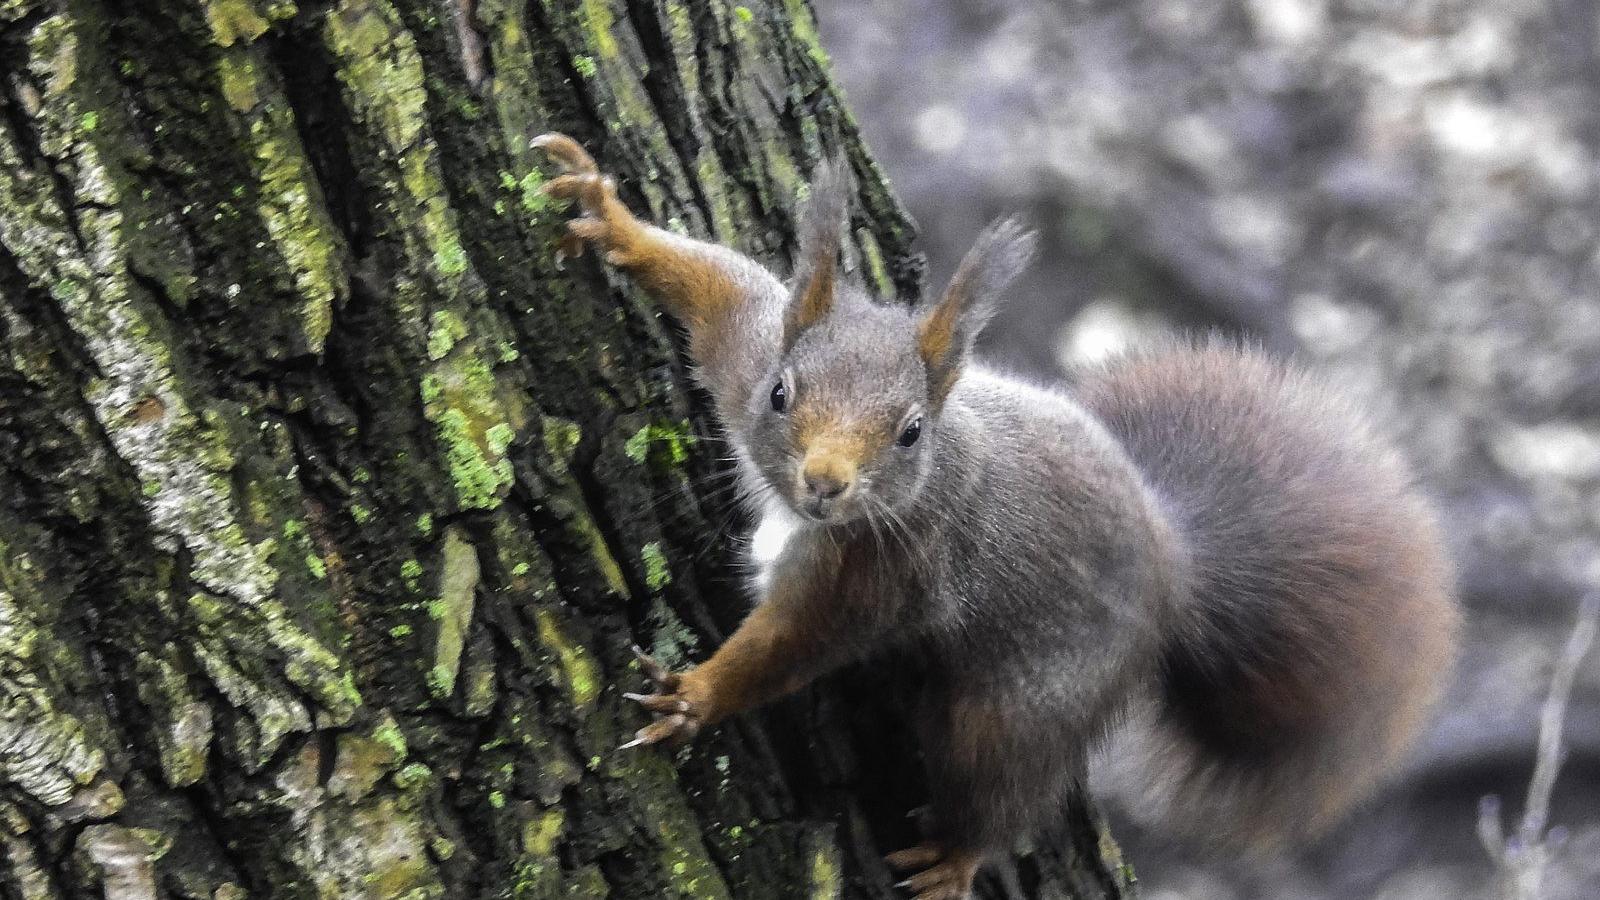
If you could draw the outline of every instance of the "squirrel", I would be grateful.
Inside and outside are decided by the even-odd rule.
[[[937,300],[916,306],[877,300],[838,270],[850,188],[844,164],[821,165],[799,218],[797,265],[790,284],[734,250],[665,231],[635,218],[583,147],[563,134],[535,138],[562,170],[543,189],[578,205],[557,254],[576,257],[588,243],[633,278],[685,327],[696,379],[708,390],[757,522],[747,548],[759,602],[707,661],[676,673],[634,648],[655,692],[625,694],[654,715],[626,746],[683,743],[719,720],[795,691],[831,669],[891,651],[911,653],[927,668],[912,720],[924,754],[931,800],[927,841],[885,857],[919,900],[965,899],[982,864],[1043,824],[1076,789],[1094,750],[1120,722],[1137,722],[1144,736],[1126,760],[1141,764],[1151,812],[1168,825],[1228,846],[1270,846],[1320,833],[1374,788],[1419,731],[1454,655],[1459,610],[1437,524],[1401,458],[1336,390],[1258,350],[1220,340],[1173,341],[1085,372],[1070,392],[1023,383],[973,361],[973,346],[1005,286],[1033,257],[1035,238],[1011,219],[987,227]]]

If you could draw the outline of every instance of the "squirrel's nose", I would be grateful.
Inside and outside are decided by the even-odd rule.
[[[821,499],[833,499],[844,493],[849,488],[849,482],[829,473],[819,473],[805,472],[804,481],[809,492],[814,496]]]
[[[800,468],[800,480],[807,495],[807,505],[813,514],[825,513],[827,505],[840,501],[852,488],[856,474],[856,462],[851,456],[824,442],[809,448]]]

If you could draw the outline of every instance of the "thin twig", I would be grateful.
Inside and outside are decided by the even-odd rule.
[[[1538,755],[1521,824],[1521,834],[1525,842],[1537,839],[1545,830],[1556,776],[1565,755],[1561,745],[1565,715],[1578,670],[1594,640],[1600,615],[1600,594],[1592,594],[1585,599],[1580,608],[1578,618],[1553,677],[1550,692],[1542,708]]]
[[[1477,831],[1484,848],[1499,870],[1506,900],[1540,900],[1543,873],[1554,852],[1547,838],[1548,815],[1555,782],[1563,759],[1562,736],[1566,711],[1580,665],[1593,644],[1600,621],[1600,593],[1593,593],[1581,603],[1575,625],[1555,669],[1548,694],[1541,711],[1537,757],[1517,834],[1508,841],[1503,830],[1499,797],[1486,795],[1480,803]]]

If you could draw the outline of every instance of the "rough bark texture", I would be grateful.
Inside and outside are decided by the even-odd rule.
[[[781,261],[804,175],[828,148],[844,148],[860,183],[855,255],[867,280],[909,298],[921,277],[909,227],[830,86],[805,0],[610,3],[605,0],[0,0],[0,848],[0,897],[893,897],[876,854],[914,837],[900,814],[919,799],[912,753],[874,707],[872,682],[848,676],[764,715],[731,722],[676,759],[660,752],[611,752],[644,718],[617,695],[642,681],[625,648],[636,640],[677,664],[701,657],[739,618],[745,600],[727,569],[730,510],[715,488],[717,443],[672,346],[673,330],[638,293],[589,262],[556,271],[549,250],[563,216],[537,193],[544,171],[527,138],[557,127],[596,147],[634,205],[657,220]],[[1091,812],[1072,809],[1059,832],[982,885],[987,896],[1127,896],[1129,876]]]

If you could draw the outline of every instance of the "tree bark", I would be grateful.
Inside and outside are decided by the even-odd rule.
[[[557,270],[551,250],[564,213],[537,193],[546,169],[527,139],[548,128],[570,132],[595,149],[638,211],[766,259],[785,260],[803,175],[829,150],[843,149],[860,183],[853,254],[862,278],[908,301],[921,279],[911,231],[831,85],[805,0],[611,2],[576,0],[0,0],[0,897],[895,897],[878,854],[915,838],[901,814],[919,801],[915,760],[868,676],[852,672],[766,713],[728,723],[685,752],[612,752],[645,718],[617,693],[643,684],[626,648],[635,640],[675,664],[702,658],[738,620],[747,601],[729,562],[736,517],[720,484],[715,432],[674,348],[675,330],[631,287],[588,260]],[[1080,805],[1030,851],[982,881],[985,896],[1128,897],[1131,877],[1092,811]]]

